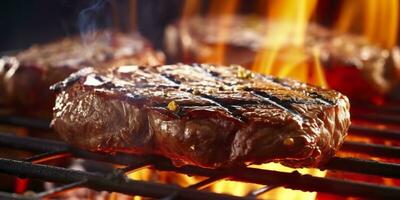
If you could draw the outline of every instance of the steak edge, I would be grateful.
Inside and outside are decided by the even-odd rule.
[[[160,66],[122,66],[106,70],[102,69],[86,68],[75,73],[65,80],[51,87],[58,93],[54,110],[52,125],[62,138],[73,145],[87,150],[111,153],[120,152],[136,154],[158,154],[169,158],[177,165],[194,165],[209,168],[225,167],[273,162],[278,162],[291,167],[315,167],[323,164],[334,155],[343,142],[350,124],[349,103],[347,97],[335,91],[323,89],[292,80],[273,77],[254,73],[236,65],[227,67],[198,64],[187,65],[177,64]]]

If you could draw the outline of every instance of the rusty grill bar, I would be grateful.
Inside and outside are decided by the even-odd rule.
[[[58,141],[28,137],[19,137],[3,131],[0,135],[0,147],[28,151],[36,154],[23,160],[0,158],[0,172],[24,178],[30,178],[61,183],[66,185],[42,192],[29,197],[38,199],[51,196],[62,191],[77,187],[85,187],[97,190],[103,190],[163,199],[254,199],[275,188],[282,187],[298,190],[323,192],[337,195],[373,198],[382,198],[391,199],[400,197],[400,187],[389,186],[350,180],[345,180],[334,178],[324,178],[302,175],[296,171],[289,173],[251,168],[219,169],[207,169],[191,166],[176,167],[167,159],[155,156],[140,156],[121,154],[109,155],[90,152],[72,147],[65,143]],[[400,164],[354,158],[333,157],[322,169],[337,170],[361,174],[392,178],[400,178]],[[127,178],[124,174],[145,167],[161,171],[169,171],[191,175],[203,176],[208,178],[185,188],[172,185],[132,180]],[[126,166],[121,169],[115,169],[112,173],[104,174],[80,171],[44,164],[45,162],[66,157],[73,157],[106,162]],[[209,192],[204,189],[220,180],[229,180],[259,184],[265,186],[251,192],[246,197],[239,197]],[[350,141],[346,141],[342,150],[350,152],[361,153],[393,159],[400,158],[400,148],[396,146],[391,146]],[[387,139],[396,141],[400,139],[400,132],[386,129],[378,129],[362,125],[352,125],[349,134],[374,138]],[[49,121],[9,115],[2,115],[0,119],[0,124],[22,127],[38,130],[49,130]],[[0,199],[26,199],[26,196],[9,193],[0,192]]]

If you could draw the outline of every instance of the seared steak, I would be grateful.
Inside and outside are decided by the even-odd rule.
[[[342,144],[350,123],[348,98],[335,91],[323,89],[292,80],[278,78],[254,73],[236,65],[228,67],[199,64],[188,65],[178,64],[161,66],[122,66],[107,70],[87,68],[75,73],[65,80],[52,86],[58,94],[54,110],[53,127],[65,141],[82,148],[94,151],[107,152],[123,152],[137,154],[158,154],[168,157],[177,165],[188,164],[212,168],[255,163],[279,162],[292,167],[319,166],[331,158]]]
[[[138,35],[131,34],[131,35],[113,32],[103,31],[92,37],[90,41],[83,42],[79,37],[71,37],[43,45],[36,45],[15,55],[14,57],[4,57],[0,59],[0,99],[4,105],[17,108],[25,112],[28,110],[43,111],[50,114],[53,106],[55,97],[48,89],[51,85],[66,78],[72,73],[86,66],[95,66],[100,67],[105,66],[125,64],[159,64],[163,63],[162,55],[155,52],[147,41]]]
[[[277,67],[293,58],[293,52],[302,55],[302,60],[296,57],[296,62],[309,63],[311,66],[314,62],[314,53],[316,48],[320,53],[320,58],[327,74],[326,78],[330,87],[338,90],[355,99],[369,99],[374,96],[395,93],[395,89],[400,88],[400,52],[399,48],[388,49],[382,48],[357,35],[338,33],[316,24],[310,24],[307,28],[303,46],[296,45],[295,37],[290,37],[291,32],[280,45],[280,49],[275,61]],[[165,44],[166,54],[177,61],[215,63],[219,61],[215,54],[215,48],[221,43],[225,45],[223,65],[238,64],[248,67],[260,67],[253,64],[257,54],[263,51],[276,51],[276,37],[266,37],[273,30],[280,30],[279,27],[288,25],[275,21],[267,21],[261,18],[246,16],[233,16],[232,23],[224,24],[227,20],[221,17],[194,17],[188,20],[178,22],[167,27],[165,34]],[[220,37],[222,23],[229,32],[225,37]],[[347,84],[349,78],[354,81],[352,85]]]

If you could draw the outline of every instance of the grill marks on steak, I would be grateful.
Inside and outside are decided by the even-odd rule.
[[[290,80],[276,78],[253,73],[238,66],[227,67],[195,64],[191,65],[178,64],[172,65],[147,67],[139,66],[123,66],[110,70],[104,70],[88,68],[77,72],[68,79],[53,86],[59,93],[54,110],[53,126],[66,141],[86,149],[98,151],[160,154],[170,158],[177,164],[189,164],[212,168],[225,166],[276,161],[293,167],[314,166],[320,165],[333,155],[342,143],[349,125],[349,104],[347,98],[334,91],[326,90]]]

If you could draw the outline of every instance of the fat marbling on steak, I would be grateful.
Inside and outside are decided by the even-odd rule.
[[[83,149],[110,153],[121,152],[136,154],[158,154],[169,158],[177,165],[195,165],[208,168],[227,167],[238,165],[271,162],[279,162],[290,167],[311,167],[320,166],[333,156],[343,142],[350,124],[349,103],[348,98],[335,91],[316,87],[292,80],[273,77],[254,73],[236,65],[227,67],[201,64],[177,64],[156,66],[122,66],[107,70],[88,68],[78,71],[62,82],[53,85],[52,89],[58,93],[52,125],[64,140]]]

